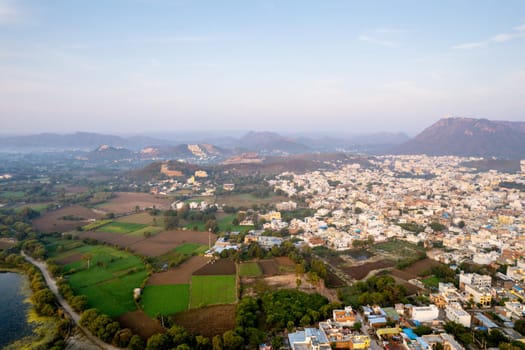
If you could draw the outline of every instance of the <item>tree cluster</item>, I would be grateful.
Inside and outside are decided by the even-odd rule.
[[[392,306],[396,303],[403,302],[407,294],[406,288],[402,285],[396,284],[393,277],[385,275],[375,276],[369,278],[365,281],[358,282],[351,286],[346,287],[339,290],[339,298],[346,304],[356,308],[362,305],[371,305]]]

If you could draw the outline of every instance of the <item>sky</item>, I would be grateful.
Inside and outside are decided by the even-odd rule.
[[[525,120],[525,0],[442,0],[438,1],[358,0],[201,0],[0,0],[0,134],[83,131],[137,134],[191,130],[265,130],[286,132],[361,133],[384,131],[414,134],[447,115],[498,120]]]

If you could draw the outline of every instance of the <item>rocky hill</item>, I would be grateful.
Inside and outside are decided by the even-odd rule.
[[[494,157],[512,159],[525,158],[525,122],[493,121],[484,119],[464,118],[446,118],[440,120],[423,131],[411,140],[393,148],[392,154],[415,154],[440,155],[474,156],[485,157]]]

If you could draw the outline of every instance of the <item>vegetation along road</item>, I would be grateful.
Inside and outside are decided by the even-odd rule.
[[[72,319],[75,324],[84,334],[89,341],[101,349],[114,350],[120,349],[104,342],[93,335],[86,329],[79,324],[80,319],[80,315],[72,309],[72,308],[67,302],[60,294],[57,287],[56,280],[50,274],[46,263],[38,261],[34,259],[27,255],[22,251],[22,256],[29,262],[35,266],[41,271],[46,283],[49,287],[56,297],[59,304],[64,310],[68,316]]]

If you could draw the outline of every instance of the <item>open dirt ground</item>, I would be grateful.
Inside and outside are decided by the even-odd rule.
[[[130,245],[130,249],[140,254],[147,256],[159,256],[167,253],[176,247],[186,242],[208,245],[208,232],[188,231],[165,231],[143,240],[137,243]],[[211,239],[212,245],[216,239],[216,235],[212,234]]]
[[[344,267],[340,267],[341,271],[342,270],[353,279],[360,280],[366,277],[372,271],[392,267],[396,264],[388,260],[380,260],[375,262],[368,262],[361,265],[357,265]]]
[[[155,334],[165,332],[164,328],[163,328],[159,322],[151,318],[141,310],[136,310],[138,311],[129,312],[117,318],[119,322],[123,328],[129,328],[135,333],[139,335],[145,339]]]
[[[265,276],[273,276],[279,274],[279,269],[277,264],[275,260],[271,259],[267,260],[261,260],[258,262]]]
[[[79,226],[87,224],[89,219],[98,219],[102,217],[102,214],[96,212],[95,210],[78,205],[62,208],[54,211],[48,212],[33,221],[33,225],[38,231],[45,232],[64,232],[72,230]],[[68,220],[63,220],[62,217],[69,215],[76,216],[85,219],[80,221]]]
[[[193,273],[193,275],[231,275],[236,274],[236,268],[235,264],[232,260],[228,259],[218,259],[220,260],[211,261],[207,264],[198,270]]]
[[[222,335],[225,331],[234,329],[235,323],[235,305],[218,305],[195,309],[191,309],[187,311],[176,314],[172,317],[175,323],[182,326],[189,332],[195,334],[202,334],[203,336],[212,337],[219,334]]]
[[[160,197],[146,193],[135,193],[122,192],[116,193],[116,197],[111,199],[104,203],[97,206],[97,208],[106,212],[110,212],[118,214],[129,213],[134,211],[137,205],[139,209],[150,208],[154,206],[158,209],[169,209],[171,203],[169,199],[165,197]]]
[[[191,277],[194,272],[206,265],[209,260],[210,259],[202,256],[194,256],[185,262],[181,265],[173,269],[164,272],[154,273],[148,280],[147,285],[156,285],[179,284],[186,284],[190,283]]]

